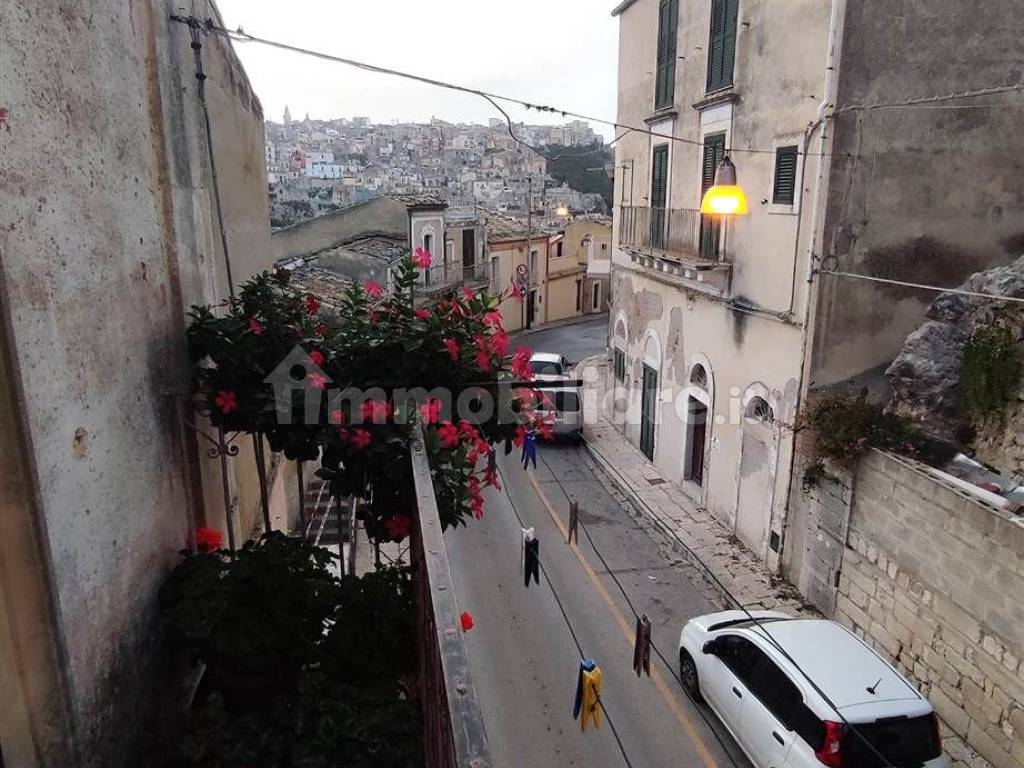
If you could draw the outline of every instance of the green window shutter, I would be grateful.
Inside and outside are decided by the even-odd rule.
[[[667,193],[668,145],[659,145],[654,147],[652,155],[652,182],[650,204],[652,208],[665,208]]]
[[[704,136],[701,179],[701,196],[714,184],[716,170],[725,154],[725,134]],[[700,252],[702,258],[713,261],[718,259],[721,223],[718,217],[701,215]]]
[[[795,198],[796,176],[798,154],[798,149],[795,145],[777,148],[775,158],[775,167],[772,200],[773,204],[793,205]]]
[[[738,17],[738,0],[712,0],[707,85],[707,91],[718,90],[732,85]]]
[[[659,22],[657,52],[655,109],[668,107],[674,103],[674,87],[677,46],[678,11],[678,0],[661,0],[659,7]]]

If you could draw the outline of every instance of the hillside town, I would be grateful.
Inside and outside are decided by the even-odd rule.
[[[436,118],[427,124],[404,123],[375,124],[367,116],[330,120],[293,120],[286,106],[282,122],[266,122],[266,166],[272,227],[285,226],[385,194],[430,194],[444,198],[452,207],[476,210],[483,208],[523,215],[531,198],[537,214],[552,219],[560,210],[576,213],[608,213],[611,200],[599,193],[574,189],[557,176],[548,158],[563,155],[586,159],[592,175],[588,186],[600,185],[606,175],[605,160],[611,155],[587,122],[576,120],[561,126],[510,124],[499,118],[491,119],[488,125],[452,124]]]

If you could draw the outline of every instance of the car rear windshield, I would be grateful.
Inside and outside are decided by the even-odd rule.
[[[541,361],[535,360],[531,362],[531,367],[535,375],[562,375],[561,365],[555,361]]]
[[[574,412],[580,410],[580,403],[577,393],[570,391],[557,391],[555,392],[544,392],[540,395],[537,406],[538,410],[548,411],[553,410],[560,412]]]
[[[843,764],[867,768],[880,768],[889,765],[899,768],[911,768],[942,755],[933,714],[912,718],[888,718],[869,723],[859,723],[851,725],[863,739],[852,733],[847,733],[844,739]]]

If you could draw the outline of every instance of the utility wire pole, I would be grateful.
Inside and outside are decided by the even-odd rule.
[[[532,326],[533,294],[531,287],[533,279],[532,268],[532,256],[531,252],[532,244],[532,176],[527,176],[528,189],[527,202],[527,233],[526,250],[527,278],[526,295],[524,299],[525,327],[528,331]]]

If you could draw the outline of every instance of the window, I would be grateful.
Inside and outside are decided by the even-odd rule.
[[[536,281],[539,277],[538,272],[538,251],[532,249],[530,253],[529,264],[530,276],[532,281]]]
[[[690,378],[690,383],[699,388],[707,391],[708,387],[708,377],[707,372],[703,365],[698,364],[693,367]]]
[[[617,381],[621,382],[625,382],[625,370],[626,364],[624,351],[618,348],[615,348],[613,354],[613,362],[614,376]]]
[[[707,73],[707,91],[710,92],[729,87],[733,84],[733,73],[739,0],[712,0],[709,51]]]
[[[675,67],[677,48],[678,14],[678,0],[661,0],[659,7],[659,25],[658,29],[655,104],[655,110],[670,107],[674,102]]]
[[[652,248],[662,249],[665,239],[665,227],[667,220],[665,209],[667,201],[668,153],[668,144],[654,146],[652,155],[651,190],[650,201],[650,244]]]
[[[563,255],[563,242],[559,241],[556,245],[556,258],[561,258]]]
[[[796,173],[797,169],[798,150],[797,146],[786,146],[777,148],[775,156],[775,164],[772,200],[773,204],[793,205],[795,200]]]
[[[725,155],[725,133],[704,136],[701,178],[701,198],[714,183],[718,166]],[[721,222],[718,216],[701,215],[700,248],[701,258],[714,261],[718,260]]]
[[[582,313],[583,309],[583,284],[581,280],[576,280],[576,313]]]
[[[761,397],[755,395],[750,401],[746,407],[744,415],[749,422],[771,424],[775,419],[773,410],[769,404]]]
[[[497,292],[499,287],[500,273],[500,256],[492,256],[490,263],[490,280],[492,292]]]
[[[597,311],[600,309],[601,297],[601,283],[594,283],[592,289],[592,311]]]

